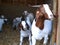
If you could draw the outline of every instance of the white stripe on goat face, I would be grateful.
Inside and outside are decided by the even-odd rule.
[[[50,9],[48,4],[43,4],[44,7],[46,12],[47,13],[49,18],[52,19],[53,19],[53,14]]]
[[[26,22],[24,21],[22,21],[22,25],[24,29],[28,28],[26,26]]]

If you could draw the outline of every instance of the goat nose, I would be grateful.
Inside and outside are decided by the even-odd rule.
[[[50,15],[50,19],[53,20],[54,18],[54,16],[52,15]]]
[[[54,15],[49,15],[52,17]]]
[[[55,18],[53,17],[55,16],[51,15],[50,14],[51,18]]]

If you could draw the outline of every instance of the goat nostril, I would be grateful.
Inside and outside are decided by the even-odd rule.
[[[53,19],[53,15],[49,15],[52,17]]]

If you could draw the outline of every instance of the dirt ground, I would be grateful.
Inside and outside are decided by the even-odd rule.
[[[9,25],[5,25],[3,26],[3,30],[4,31],[0,32],[0,45],[19,45],[20,41],[19,42],[20,38],[20,34],[18,30],[12,30],[11,26]],[[28,45],[29,43],[28,38],[24,38],[24,40],[23,45]],[[36,45],[42,45],[42,42],[44,41],[37,41]]]

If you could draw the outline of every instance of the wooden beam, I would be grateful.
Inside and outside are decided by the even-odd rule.
[[[57,0],[53,0],[53,10],[54,16],[56,13],[56,12]]]
[[[58,0],[58,20],[57,31],[57,40],[56,45],[60,45],[60,0]]]
[[[57,28],[57,18],[54,18],[53,24],[53,28],[52,37],[51,45],[52,45],[56,44],[56,40]],[[57,16],[57,0],[53,0],[53,14]]]

